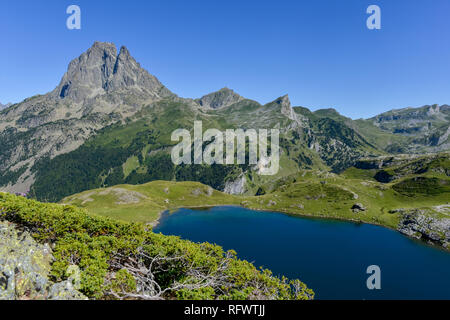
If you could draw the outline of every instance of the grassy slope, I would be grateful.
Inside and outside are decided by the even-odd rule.
[[[350,165],[359,157],[381,153],[368,144],[366,140],[352,129],[330,118],[322,118],[305,109],[295,108],[303,126],[297,127],[285,116],[281,113],[281,106],[274,102],[262,106],[250,100],[244,100],[228,108],[207,111],[193,108],[182,101],[164,100],[144,108],[132,118],[99,131],[77,150],[36,164],[36,182],[31,190],[32,196],[44,201],[58,201],[65,197],[85,190],[122,184],[136,184],[157,180],[199,181],[219,189],[224,188],[219,184],[234,176],[234,172],[246,168],[221,167],[222,172],[215,171],[211,174],[205,167],[200,171],[194,166],[181,170],[170,168],[170,164],[163,169],[159,164],[167,164],[159,158],[170,156],[170,148],[177,143],[170,141],[171,133],[178,128],[192,128],[195,120],[202,120],[204,131],[209,128],[227,129],[232,128],[281,128],[280,143],[281,150],[280,169],[277,176],[268,178],[254,176],[249,178],[249,187],[246,195],[254,195],[260,186],[267,186],[268,192],[273,189],[271,185],[273,181],[294,174],[302,169],[327,170],[332,168],[338,171]],[[314,143],[320,146],[321,153],[309,147]],[[296,130],[284,130],[293,126]]]
[[[449,192],[445,191],[435,194],[433,184],[423,185],[419,191],[412,194],[409,189],[404,192],[401,188],[404,182],[419,177],[427,179],[437,178],[444,182],[449,180],[445,174],[433,171],[426,173],[405,176],[389,183],[380,183],[373,178],[375,170],[366,170],[351,168],[339,175],[317,170],[305,170],[282,179],[273,184],[274,190],[270,193],[260,196],[233,196],[222,193],[196,182],[178,182],[156,181],[141,185],[122,185],[110,188],[88,191],[65,198],[62,202],[84,207],[93,213],[128,221],[154,222],[161,211],[184,207],[233,204],[260,210],[269,210],[302,215],[341,219],[379,224],[395,229],[400,219],[399,213],[389,213],[390,210],[402,208],[427,208],[448,203],[450,199]],[[135,203],[118,204],[120,196],[105,192],[118,188],[138,192],[147,198]],[[361,203],[368,209],[364,212],[354,213],[350,208],[356,203]]]
[[[407,145],[410,140],[407,136],[393,134],[392,132],[385,131],[374,125],[372,120],[359,119],[355,120],[345,117],[339,114],[336,110],[332,109],[322,109],[314,112],[313,115],[319,118],[329,118],[334,120],[345,124],[356,131],[364,137],[367,141],[373,145],[377,146],[381,150],[385,150],[389,146],[394,145],[398,145],[403,146]]]
[[[448,107],[442,107],[439,113],[429,112],[436,109],[437,105],[433,106],[426,106],[419,108],[407,108],[389,111],[381,114],[369,119],[363,119],[353,120],[340,115],[335,109],[324,109],[315,111],[314,116],[323,118],[326,117],[344,123],[355,130],[364,137],[367,141],[388,153],[417,153],[442,151],[446,149],[445,142],[449,143],[449,137],[438,145],[438,140],[443,137],[449,126],[450,115]]]
[[[197,182],[181,182],[159,181],[153,181],[142,185],[120,185],[109,188],[91,190],[67,197],[61,201],[64,203],[86,208],[93,213],[125,221],[144,222],[152,222],[159,218],[159,214],[163,211],[183,207],[189,207],[215,205],[235,205],[240,203],[240,198],[223,193]]]
[[[301,177],[293,184],[283,186],[274,193],[257,198],[249,199],[249,207],[259,209],[267,209],[270,200],[277,203],[270,206],[271,210],[311,216],[316,216],[374,223],[396,229],[400,216],[388,212],[391,210],[401,208],[418,208],[435,206],[447,203],[450,199],[449,193],[431,194],[421,194],[407,195],[399,193],[392,188],[398,181],[388,184],[384,184],[374,181],[357,178],[345,177],[346,173],[342,175],[319,174],[309,173],[305,177]],[[350,208],[356,203],[362,203],[368,210],[355,214]]]

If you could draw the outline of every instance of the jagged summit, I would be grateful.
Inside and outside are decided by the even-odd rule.
[[[217,91],[206,95],[199,99],[194,100],[203,107],[215,109],[223,108],[229,106],[238,102],[245,99],[239,95],[232,90],[226,87],[225,87]]]
[[[296,115],[292,107],[288,94],[285,95],[280,97],[272,102],[274,104],[276,104],[280,106],[281,108],[281,113],[287,117],[292,120],[298,120]]]
[[[68,68],[59,85],[53,92],[53,96],[58,97],[63,99],[68,97],[76,102],[80,102],[88,98],[113,91],[118,91],[124,89],[132,89],[139,93],[148,95],[155,98],[159,98],[171,95],[173,94],[161,84],[158,79],[142,68],[131,55],[128,49],[123,45],[118,55],[116,47],[113,43],[103,42],[95,42],[92,47],[75,59],[71,61]]]
[[[102,129],[116,123],[118,127],[145,123],[142,129],[143,136],[128,137],[139,142],[150,134],[150,129],[162,132],[158,147],[165,151],[167,130],[174,128],[185,128],[196,119],[215,119],[214,124],[227,124],[227,128],[280,128],[283,134],[293,130],[302,135],[295,143],[299,153],[294,162],[314,163],[322,167],[322,162],[334,170],[340,170],[362,155],[379,150],[390,153],[417,153],[441,151],[450,149],[449,106],[427,106],[420,108],[391,111],[370,119],[355,121],[341,116],[332,109],[319,110],[313,113],[305,108],[293,108],[287,94],[263,105],[242,97],[229,88],[224,88],[195,100],[180,98],[168,90],[153,76],[141,67],[124,45],[119,51],[113,43],[95,42],[89,49],[71,62],[59,85],[50,93],[33,96],[0,112],[0,139],[3,147],[0,153],[0,189],[11,192],[27,192],[36,186],[48,190],[52,189],[45,184],[54,182],[53,170],[48,171],[48,176],[42,177],[47,165],[43,161],[49,161],[79,149],[90,138],[99,135]],[[90,177],[92,182],[103,180],[105,172],[110,172],[115,180],[123,170],[121,160],[117,160],[112,168],[108,163],[100,166],[101,171]],[[67,174],[60,182],[71,180],[75,165],[67,167]],[[135,155],[134,147],[127,151],[124,143],[124,152],[130,157]],[[114,128],[119,141],[126,132]],[[66,166],[66,160],[56,163]],[[91,171],[80,171],[80,176]],[[73,160],[85,159],[84,155]],[[74,190],[72,185],[66,190]],[[106,142],[99,140],[101,146]],[[92,161],[86,157],[87,163]]]
[[[3,174],[9,170],[18,171],[18,178],[10,191],[27,193],[36,178],[31,170],[35,162],[45,157],[52,157],[69,152],[77,148],[96,131],[133,115],[147,105],[167,97],[176,97],[152,75],[142,68],[131,55],[126,47],[121,47],[119,53],[114,43],[96,42],[89,49],[71,62],[59,85],[51,92],[29,98],[11,108],[2,110],[0,120],[0,141],[9,141],[11,147],[0,155],[0,183]],[[29,132],[30,136],[19,136],[5,133],[8,128],[22,132]]]
[[[285,95],[280,97],[275,100],[274,102],[281,105],[282,107],[289,108],[291,107],[290,99],[288,94]]]

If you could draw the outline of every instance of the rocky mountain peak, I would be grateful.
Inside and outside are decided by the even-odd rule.
[[[87,99],[103,94],[132,88],[139,92],[150,96],[156,98],[172,95],[157,79],[142,68],[131,55],[128,49],[124,46],[122,46],[118,55],[115,44],[104,42],[95,42],[91,48],[77,58],[71,61],[68,68],[59,85],[53,92],[53,96],[58,97],[63,99],[68,97],[76,102],[81,102]]]
[[[217,109],[226,107],[236,103],[244,99],[244,98],[239,95],[232,90],[226,87],[224,87],[218,91],[208,94],[199,99],[194,100],[202,106],[208,108]]]
[[[281,108],[281,113],[288,117],[288,118],[292,120],[296,120],[297,119],[294,111],[291,105],[291,103],[288,95],[287,94],[275,100],[274,103],[278,104]]]
[[[130,52],[129,51],[126,47],[127,46],[121,46],[120,51],[120,55],[123,56],[131,56]]]
[[[285,95],[275,100],[275,104],[276,103],[280,105],[285,108],[291,108],[291,105],[290,100],[288,94]]]
[[[116,50],[116,47],[114,43],[108,42],[95,41],[91,48],[87,51],[92,50],[98,48],[102,50],[108,48],[110,48]]]

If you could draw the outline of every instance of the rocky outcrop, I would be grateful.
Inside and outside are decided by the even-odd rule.
[[[396,211],[391,213],[399,212],[403,215],[398,226],[398,230],[405,235],[439,245],[450,250],[450,218],[439,218],[435,216],[426,209],[414,209],[410,210],[402,209],[397,209]]]
[[[363,204],[359,203],[355,203],[351,208],[351,209],[354,213],[358,213],[364,211],[368,210],[367,209]]]
[[[209,187],[210,186],[206,186],[202,188],[197,188],[191,191],[191,194],[195,196],[198,196],[205,195],[209,197],[212,196],[214,191],[213,188]]]
[[[402,125],[404,127],[415,125],[416,126],[423,123],[424,126],[430,121],[437,119],[445,118],[450,112],[450,106],[446,105],[438,106],[440,105],[429,105],[418,108],[407,108],[392,110],[381,114],[369,119],[375,123],[384,125],[389,124],[394,124],[398,126]],[[396,129],[398,127],[392,126]]]
[[[281,107],[281,113],[287,117],[291,120],[297,120],[297,116],[293,109],[291,105],[290,100],[288,95],[285,95],[276,100],[275,103],[279,104]]]
[[[88,299],[74,288],[72,279],[57,283],[52,283],[49,278],[51,264],[54,259],[51,248],[46,244],[42,245],[37,243],[28,232],[18,230],[12,223],[0,221],[0,300],[39,299],[70,300]]]
[[[369,170],[372,169],[379,169],[392,165],[394,157],[377,157],[379,158],[369,159],[361,159],[357,161],[356,161],[354,166],[359,169]]]
[[[228,181],[225,183],[224,192],[233,195],[242,194],[246,192],[246,178],[244,174],[241,174],[236,180],[232,181]]]

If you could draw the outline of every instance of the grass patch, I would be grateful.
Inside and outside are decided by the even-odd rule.
[[[217,191],[210,187],[197,182],[154,181],[141,185],[118,185],[113,187],[96,189],[84,192],[64,198],[61,202],[67,204],[75,205],[79,207],[85,208],[98,215],[126,221],[141,222],[153,222],[158,219],[160,212],[167,210],[171,210],[182,207],[190,207],[214,205],[236,205],[240,203],[240,198]]]

